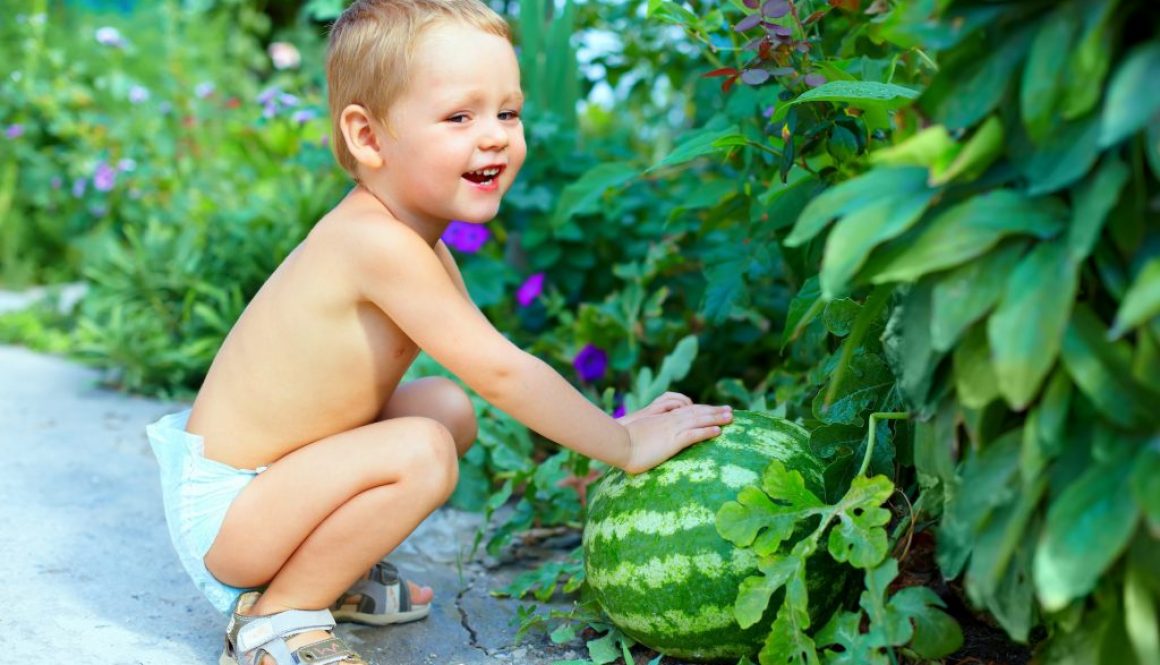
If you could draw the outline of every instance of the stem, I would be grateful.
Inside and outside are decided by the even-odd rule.
[[[867,298],[843,346],[842,354],[826,394],[823,409],[828,410],[847,371],[855,349],[860,344],[870,325],[887,303],[893,289],[891,285],[885,284],[877,287]]]
[[[869,467],[876,441],[876,430],[877,420],[901,420],[908,419],[911,415],[907,412],[876,412],[869,415],[869,425],[868,442],[862,463],[857,475],[864,475]]]

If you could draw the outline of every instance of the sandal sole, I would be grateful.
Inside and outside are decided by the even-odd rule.
[[[355,611],[332,610],[332,614],[337,622],[351,622],[369,625],[382,626],[416,621],[427,617],[430,612],[430,605],[425,606],[416,606],[416,608],[406,612],[399,612],[388,614],[380,614],[362,613]]]

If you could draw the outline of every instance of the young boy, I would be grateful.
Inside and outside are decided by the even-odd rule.
[[[468,396],[452,381],[431,377],[399,385],[402,376],[421,348],[490,402],[540,434],[587,456],[636,473],[650,468],[690,445],[714,436],[730,418],[729,408],[698,405],[673,392],[617,422],[593,405],[545,363],[517,348],[492,327],[470,300],[455,262],[440,238],[451,219],[480,224],[492,219],[525,158],[519,71],[506,23],[479,0],[358,0],[332,28],[327,66],[335,155],[357,184],[272,274],[229,333],[190,411],[165,417],[148,430],[160,464],[167,519],[182,563],[216,608],[232,614],[221,664],[366,663],[330,632],[336,618],[383,625],[425,617],[433,592],[404,582],[383,558],[451,494],[457,479],[457,461],[475,438],[476,422]]]

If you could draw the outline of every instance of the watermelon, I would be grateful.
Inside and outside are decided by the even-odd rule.
[[[651,470],[634,476],[613,468],[592,486],[589,493],[588,516],[583,538],[587,583],[612,623],[638,642],[661,653],[686,660],[735,662],[742,656],[754,657],[764,642],[785,592],[777,591],[760,623],[743,630],[734,618],[733,607],[741,580],[758,572],[756,558],[751,550],[738,548],[718,535],[715,515],[725,502],[735,500],[742,487],[760,484],[760,476],[774,458],[802,474],[807,488],[823,499],[823,465],[810,453],[808,431],[789,421],[755,412],[734,411],[732,423],[713,439],[691,447]],[[823,550],[807,562],[807,582],[814,625],[819,627],[845,595],[847,568],[836,563]]]

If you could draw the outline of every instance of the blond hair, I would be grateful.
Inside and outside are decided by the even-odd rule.
[[[362,105],[375,120],[385,122],[390,107],[408,88],[412,56],[419,38],[427,28],[440,21],[458,21],[511,41],[511,31],[505,20],[481,0],[356,0],[334,23],[330,32],[326,64],[328,102],[332,125],[332,149],[338,162],[352,177],[356,177],[357,162],[347,147],[340,128],[341,112],[350,104]]]

